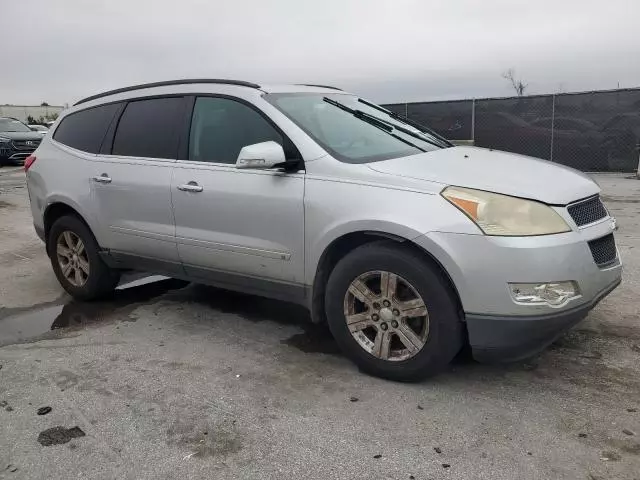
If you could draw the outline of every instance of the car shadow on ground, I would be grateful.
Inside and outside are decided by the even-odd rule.
[[[113,321],[135,321],[131,314],[138,307],[156,303],[161,300],[181,304],[193,303],[205,306],[215,312],[230,314],[252,323],[270,322],[280,325],[297,327],[300,331],[282,339],[280,343],[304,353],[338,356],[342,355],[327,326],[312,323],[308,310],[299,305],[164,277],[143,278],[121,285],[108,300],[92,302],[77,302],[64,295],[54,302],[23,309],[0,309],[0,346],[19,343],[24,343],[63,336],[67,333]],[[464,381],[504,382],[509,379],[517,382],[552,383],[560,381],[579,386],[597,385],[606,390],[614,388],[622,393],[640,389],[640,381],[630,369],[607,366],[605,350],[617,347],[615,335],[602,336],[598,332],[574,329],[561,337],[542,353],[530,359],[508,364],[480,364],[474,360],[467,344],[439,377],[439,381],[453,382]],[[622,348],[633,348],[634,344]]]

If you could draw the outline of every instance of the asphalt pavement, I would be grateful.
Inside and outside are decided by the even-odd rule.
[[[416,384],[393,383],[364,375],[339,353],[326,328],[311,325],[306,311],[294,305],[163,278],[126,278],[112,301],[86,304],[72,301],[56,282],[42,244],[33,231],[22,169],[0,168],[0,479],[201,479],[588,479],[640,479],[640,183],[622,175],[597,175],[606,204],[618,220],[617,242],[625,264],[624,283],[581,323],[542,354],[530,361],[504,366],[486,366],[461,357],[441,376]]]

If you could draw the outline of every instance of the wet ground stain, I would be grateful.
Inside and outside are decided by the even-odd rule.
[[[297,326],[304,331],[281,341],[282,343],[306,353],[316,353],[334,355],[340,355],[340,351],[327,326],[312,323],[309,311],[305,307],[292,303],[230,291],[204,285],[193,285],[191,288],[172,295],[171,299],[196,302],[207,306],[214,310],[239,316],[251,322],[261,322],[268,321],[283,325]]]
[[[42,415],[46,415],[52,411],[52,407],[48,406],[44,406],[46,407],[42,407],[37,410],[37,415],[42,416]]]
[[[148,302],[170,291],[185,287],[189,282],[163,277],[151,277],[147,276],[120,285],[109,299],[103,301],[89,302],[82,302],[71,300],[64,304],[58,304],[32,307],[28,309],[4,310],[0,319],[0,347],[8,345],[52,338],[59,334],[58,330],[72,330],[103,322],[118,312],[119,316],[126,315],[142,303]],[[67,295],[60,298],[68,299]],[[134,317],[129,320],[135,321]]]
[[[33,305],[21,307],[0,307],[0,321],[6,318],[16,316],[23,313],[28,313],[33,312],[38,310],[42,310],[49,307],[53,307],[60,306],[68,302],[71,298],[65,293],[64,293],[54,300]]]
[[[0,209],[9,208],[15,208],[15,205],[11,203],[1,200],[0,201]]]
[[[173,290],[173,294],[166,298],[174,301],[197,302],[220,312],[238,315],[251,322],[271,321],[277,324],[299,326],[303,331],[285,339],[282,343],[306,353],[340,355],[339,349],[326,325],[313,324],[307,309],[299,305],[198,284],[183,290],[189,283],[185,281],[158,276],[145,276],[141,274],[132,274],[116,290],[110,299],[93,302],[81,302],[71,299],[65,294],[53,301],[34,306],[9,309],[0,308],[0,347],[13,344],[31,342],[59,336],[61,330],[72,331],[103,322],[117,314],[120,319],[137,307]],[[135,317],[128,320],[135,321]]]
[[[218,419],[212,424],[188,416],[186,417],[176,418],[167,430],[167,440],[170,445],[186,446],[191,452],[185,458],[223,457],[237,453],[243,448],[243,437],[236,424],[236,419]]]
[[[184,438],[183,442],[191,447],[194,451],[192,456],[196,458],[201,458],[217,456],[225,456],[237,453],[242,449],[242,439],[238,432],[232,429],[215,428],[202,434]]]
[[[306,323],[311,323],[310,315],[307,309],[299,305],[257,296],[221,289],[200,284],[195,284],[191,287],[171,296],[171,300],[196,302],[224,313],[235,314],[253,322],[269,321],[283,325],[293,325],[300,326]]]
[[[321,325],[311,324],[303,326],[304,331],[294,335],[280,342],[306,353],[316,353],[341,356],[342,354],[330,331],[326,325]]]
[[[44,446],[49,446],[67,443],[73,439],[86,436],[85,432],[77,426],[68,429],[61,426],[57,426],[45,430],[40,433],[38,437],[38,442]]]

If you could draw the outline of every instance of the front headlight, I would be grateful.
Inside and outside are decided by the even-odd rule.
[[[459,187],[446,187],[442,193],[443,197],[472,219],[486,235],[503,236],[533,236],[569,232],[571,229],[561,216],[556,213],[552,208],[542,203],[490,192]]]
[[[11,140],[9,138],[1,137],[0,138],[0,143],[9,143]]]

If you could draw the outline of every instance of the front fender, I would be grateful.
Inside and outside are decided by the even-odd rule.
[[[360,232],[377,232],[391,235],[411,241],[428,232],[443,231],[477,235],[478,229],[463,213],[438,194],[429,193],[391,187],[322,178],[307,177],[305,196],[305,284],[313,285],[319,261],[328,246],[337,239],[351,233]]]
[[[307,257],[307,264],[305,270],[305,280],[308,285],[313,284],[318,264],[323,254],[332,243],[340,238],[352,233],[360,233],[365,232],[378,233],[382,236],[390,236],[406,240],[411,240],[421,235],[421,232],[417,231],[398,223],[389,220],[371,219],[353,219],[344,223],[335,223],[327,227],[323,234],[314,238],[309,242],[307,250],[310,254]]]

